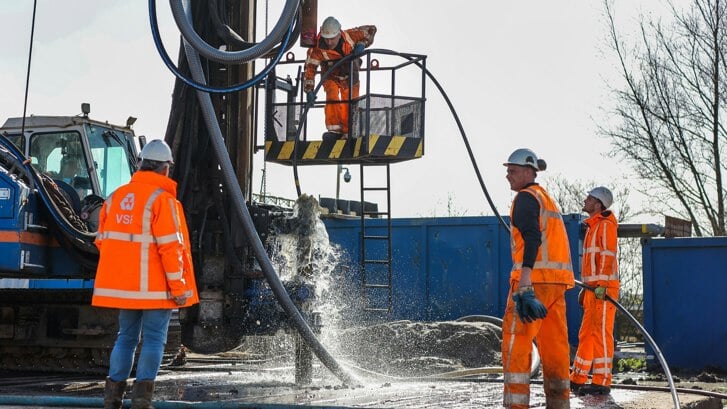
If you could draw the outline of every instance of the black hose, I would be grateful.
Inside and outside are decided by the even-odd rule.
[[[219,127],[210,97],[207,93],[197,90],[197,95],[214,150],[223,176],[223,181],[231,197],[248,239],[268,283],[278,302],[291,320],[301,336],[324,365],[345,384],[351,385],[359,383],[339,365],[318,340],[312,330],[288,295],[273,266],[258,235],[246,205],[246,201],[239,185]],[[205,79],[199,56],[194,48],[185,41],[184,48],[193,78],[200,83],[204,83]]]
[[[628,310],[606,293],[605,298],[627,316],[631,322],[635,325],[644,336],[654,350],[667,378],[673,401],[676,409],[680,409],[680,403],[670,370],[664,357],[657,344],[646,330]],[[591,291],[595,291],[595,288],[589,286],[577,280],[574,281],[576,285],[584,289]]]
[[[458,127],[467,151],[471,163],[478,179],[481,188],[493,212],[503,226],[510,230],[497,210],[485,184],[467,137],[463,126],[451,101],[441,85],[429,70],[417,61],[413,61],[415,65],[421,68],[427,76],[435,85],[447,104],[455,120]],[[374,53],[397,56],[412,61],[413,59],[410,54],[396,52],[392,50],[384,49],[368,49],[363,54],[349,55],[339,60],[322,75],[318,84],[312,92],[317,93],[325,80],[336,68],[354,58],[358,58],[365,54]],[[300,122],[298,126],[294,144],[292,164],[294,176],[294,181],[298,195],[300,196],[301,192],[297,168],[297,147],[300,134],[306,120],[310,104],[306,104],[304,111],[302,112]]]

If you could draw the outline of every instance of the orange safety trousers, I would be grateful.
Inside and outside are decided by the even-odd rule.
[[[509,294],[503,321],[502,357],[504,377],[504,407],[514,409],[525,409],[529,407],[530,395],[530,371],[534,338],[536,341],[542,366],[544,392],[546,396],[546,408],[551,409],[568,409],[570,405],[569,365],[570,361],[566,315],[565,292],[568,287],[564,284],[555,284],[533,283],[536,296],[548,310],[545,318],[529,323],[523,323],[518,316],[512,298],[512,287]]]
[[[584,308],[582,322],[579,333],[579,344],[573,364],[573,369],[570,379],[573,383],[585,384],[588,379],[588,375],[592,368],[592,384],[607,386],[611,386],[614,349],[614,339],[613,332],[616,308],[613,304],[607,301],[597,299],[592,291],[585,291],[583,302]],[[615,300],[618,300],[619,288],[606,288],[607,295]]]
[[[324,109],[325,115],[325,124],[328,131],[337,132],[349,134],[349,112],[350,100],[359,97],[360,82],[353,83],[353,92],[350,94],[349,79],[331,79],[329,78],[322,83],[326,94],[326,104]]]

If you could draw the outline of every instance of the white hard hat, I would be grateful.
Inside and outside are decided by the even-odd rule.
[[[605,209],[609,208],[613,203],[613,197],[612,193],[608,188],[601,186],[594,188],[588,192],[588,195],[593,197],[599,200],[603,205]]]
[[[338,20],[331,16],[328,16],[323,22],[321,28],[321,37],[328,39],[336,37],[341,31],[341,26]]]
[[[521,148],[514,151],[509,157],[506,163],[502,164],[506,166],[509,165],[514,165],[527,166],[531,167],[537,171],[545,170],[547,166],[544,160],[538,158],[536,154],[532,150],[524,148]]]
[[[166,142],[160,139],[155,139],[150,141],[143,147],[139,156],[142,159],[151,160],[161,162],[166,162],[173,163],[172,151]]]

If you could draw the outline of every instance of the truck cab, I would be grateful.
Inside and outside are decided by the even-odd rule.
[[[129,181],[136,164],[136,143],[134,134],[128,122],[126,126],[119,126],[93,120],[86,113],[82,116],[32,116],[24,118],[9,118],[1,128],[0,132],[7,138],[28,158],[36,171],[50,176],[64,192],[77,213],[81,211],[81,203],[88,197],[95,196],[104,199],[119,186]]]

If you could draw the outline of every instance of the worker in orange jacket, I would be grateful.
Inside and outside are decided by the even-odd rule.
[[[545,170],[547,164],[530,149],[516,149],[504,164],[507,168],[507,179],[512,190],[517,192],[512,204],[510,213],[511,227],[511,248],[513,263],[510,279],[510,288],[502,328],[502,355],[504,378],[504,404],[505,408],[524,409],[529,407],[530,397],[530,376],[532,345],[535,338],[541,358],[546,407],[550,409],[570,408],[569,367],[570,359],[566,315],[565,291],[574,286],[574,282],[568,238],[559,208],[544,188],[535,182],[538,171]]]
[[[610,190],[605,187],[596,187],[589,192],[584,202],[583,209],[589,216],[585,221],[587,229],[583,244],[583,250],[581,272],[583,283],[596,289],[592,292],[583,290],[579,293],[579,302],[583,308],[583,316],[579,336],[579,342],[570,378],[573,391],[579,395],[610,393],[614,347],[614,337],[613,333],[616,307],[606,300],[606,295],[617,301],[619,293],[619,283],[617,253],[617,236],[618,222],[613,212],[607,209],[613,204],[613,196]],[[592,380],[590,384],[586,383],[592,369]]]
[[[347,30],[341,30],[341,24],[333,17],[327,17],[323,22],[315,47],[309,48],[304,66],[304,79],[303,86],[308,103],[311,104],[316,100],[313,91],[315,84],[314,79],[318,66],[321,70],[321,75],[325,74],[336,62],[346,56],[353,54],[360,54],[373,43],[377,28],[371,24]],[[349,110],[350,100],[358,97],[360,85],[358,71],[360,64],[360,59],[356,59],[348,63],[342,63],[322,82],[326,94],[325,117],[325,124],[328,132],[323,137],[334,139],[347,139],[349,131]]]
[[[143,343],[137,364],[136,377],[132,390],[132,408],[150,408],[154,384],[162,359],[172,310],[190,306],[199,302],[195,281],[186,221],[181,204],[176,198],[176,182],[168,177],[173,160],[171,150],[163,140],[151,140],[140,152],[140,169],[132,177],[129,183],[120,187],[107,198],[100,212],[99,225],[96,242],[100,254],[92,301],[93,306],[119,309],[119,331],[110,358],[110,366],[105,388],[104,408],[121,408],[126,382],[131,373],[136,349],[143,331]]]

